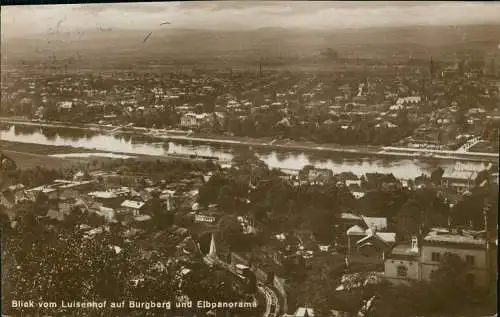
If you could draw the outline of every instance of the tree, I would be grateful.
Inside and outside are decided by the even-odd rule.
[[[41,216],[45,216],[49,210],[49,200],[48,196],[45,193],[41,192],[36,196],[35,204],[34,202],[33,206],[33,210],[35,215]]]
[[[444,173],[444,170],[440,167],[436,168],[431,174],[431,180],[434,184],[438,185],[441,184],[441,180]]]
[[[268,166],[258,157],[252,149],[243,149],[236,154],[233,158],[232,162],[234,167],[238,169],[243,171],[254,172],[263,172],[269,170]]]
[[[13,160],[2,153],[0,151],[0,171],[7,171],[14,170],[17,168],[16,164]]]
[[[316,239],[323,243],[330,243],[333,239],[333,233],[334,223],[336,219],[335,212],[326,209],[318,208],[311,208],[305,212],[309,216],[311,223],[310,227]]]
[[[486,170],[484,170],[479,172],[474,181],[475,185],[478,186],[483,182],[485,181],[489,181],[489,172]]]
[[[308,179],[309,173],[310,171],[314,169],[314,166],[312,165],[305,165],[299,172],[298,174],[300,179]]]
[[[455,117],[455,123],[457,126],[460,132],[464,132],[468,130],[468,126],[465,110],[461,108],[456,112]]]
[[[11,225],[11,221],[9,217],[4,211],[4,208],[1,204],[0,207],[0,234],[3,235],[7,234],[12,230]]]
[[[220,235],[224,243],[225,243],[229,246],[231,251],[239,251],[244,250],[250,247],[248,238],[243,232],[242,226],[240,224],[234,216],[224,216],[220,221],[218,226]]]
[[[434,271],[431,275],[432,281],[436,283],[440,283],[445,286],[450,287],[458,286],[458,284],[463,284],[464,279],[467,266],[465,262],[457,255],[449,253],[446,253],[444,256],[438,269]]]
[[[152,193],[152,198],[147,201],[145,205],[145,212],[151,215],[156,215],[164,212],[164,207],[162,202],[160,198],[159,197],[159,192],[156,191]]]
[[[433,301],[441,303],[442,307],[444,310],[453,308],[457,298],[463,298],[472,285],[468,283],[467,274],[467,265],[458,255],[452,254],[445,254],[438,269],[431,274],[431,280],[434,287],[433,297]]]
[[[338,52],[337,52],[331,48],[328,48],[326,51],[322,52],[322,55],[326,58],[332,60],[336,60],[340,57],[339,56]]]
[[[452,224],[456,226],[470,226],[475,229],[480,230],[484,229],[484,221],[483,212],[485,193],[480,189],[471,191],[473,192],[469,195],[463,196],[461,200],[452,208],[451,212],[451,216]],[[497,222],[495,219],[495,223]]]
[[[231,185],[227,184],[220,189],[218,199],[219,204],[221,208],[222,209],[227,212],[230,213],[234,214],[237,210],[236,206],[237,204],[238,198],[238,194],[235,188]]]
[[[421,291],[420,292],[421,285],[407,286],[401,285],[397,286],[382,284],[377,292],[377,297],[372,311],[373,317],[391,317],[414,316],[419,315],[419,312],[423,312],[422,308],[423,304],[426,304],[425,300],[430,301],[432,300],[427,298],[429,292],[427,292],[423,302],[420,295]]]
[[[299,279],[292,278],[290,282],[291,284],[289,297],[296,298],[297,304],[301,306],[305,305],[315,308],[316,312],[319,316],[328,316],[336,300],[335,295],[335,288],[337,287],[345,268],[344,262],[337,256],[330,255],[325,258],[316,258],[312,261],[310,270],[306,271],[304,276],[299,276]]]
[[[226,178],[220,173],[216,173],[199,189],[198,202],[202,205],[207,205],[212,203],[216,203],[219,197],[220,191],[221,189],[227,182]]]
[[[418,234],[422,226],[423,218],[423,213],[415,200],[411,199],[406,202],[402,207],[397,216],[397,232],[408,241],[410,240],[412,236]]]

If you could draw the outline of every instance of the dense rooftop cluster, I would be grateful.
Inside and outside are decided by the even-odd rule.
[[[456,149],[474,137],[482,138],[481,144],[473,144],[482,149],[497,145],[499,114],[499,82],[494,73],[485,73],[481,65],[459,63],[453,66],[439,68],[432,62],[431,71],[418,67],[378,69],[374,66],[365,66],[363,70],[334,73],[281,72],[267,71],[257,74],[250,72],[220,72],[198,71],[179,73],[152,73],[116,72],[93,74],[53,74],[35,75],[11,74],[12,79],[2,85],[2,115],[23,115],[36,119],[80,123],[94,123],[124,125],[130,124],[150,128],[178,128],[207,133],[254,137],[269,137],[288,140],[346,144],[401,144],[425,147],[440,147]]]

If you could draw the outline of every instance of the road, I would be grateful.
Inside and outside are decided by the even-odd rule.
[[[429,153],[437,155],[450,156],[478,157],[487,157],[496,158],[500,157],[499,153],[492,153],[472,152],[468,152],[461,150],[454,151],[446,150],[437,150],[423,149],[413,148],[391,147],[383,147],[382,150],[385,151],[399,151],[403,153],[406,152],[410,152],[411,154],[418,153],[416,154],[425,153]],[[480,141],[475,141],[470,144],[475,144],[481,142]]]

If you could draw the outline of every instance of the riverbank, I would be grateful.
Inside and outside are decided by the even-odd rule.
[[[118,134],[131,134],[147,136],[158,139],[166,139],[176,141],[187,141],[205,143],[212,143],[261,147],[282,148],[297,150],[317,150],[324,151],[326,150],[338,152],[357,153],[365,153],[370,154],[381,150],[381,146],[359,145],[349,146],[333,144],[318,144],[307,141],[302,142],[294,141],[286,141],[269,138],[261,138],[257,139],[248,137],[244,137],[217,135],[198,134],[185,132],[184,135],[164,133],[157,133],[157,129],[151,129],[135,127],[128,127],[124,131],[121,126],[90,124],[70,124],[62,122],[52,121],[33,121],[20,117],[0,117],[0,123],[45,127],[58,128],[64,128],[95,131],[96,132],[103,132]]]
[[[2,153],[3,153],[14,161],[19,169],[32,169],[40,167],[51,169],[65,169],[75,167],[79,167],[84,165],[88,163],[88,160],[73,158],[70,159],[64,158],[53,157],[45,155],[14,151],[10,150],[6,150],[2,149]]]
[[[498,163],[499,154],[495,153],[462,152],[448,151],[442,151],[436,150],[432,151],[409,148],[371,146],[367,145],[351,146],[343,146],[331,144],[327,144],[321,145],[310,142],[303,142],[263,139],[255,139],[244,137],[218,136],[212,136],[192,134],[184,135],[174,134],[159,130],[140,128],[134,128],[128,127],[126,131],[122,131],[122,127],[109,125],[85,124],[87,125],[71,125],[60,122],[35,122],[22,118],[0,118],[0,122],[7,124],[11,124],[58,128],[65,128],[87,130],[104,133],[123,134],[130,134],[148,137],[159,140],[186,142],[191,143],[227,145],[233,147],[248,147],[275,150],[310,152],[322,152],[353,156],[396,158],[402,158],[424,160],[446,160],[470,162],[485,162]]]
[[[16,142],[0,140],[0,151],[15,161],[19,168],[23,169],[41,166],[48,168],[63,168],[90,163],[95,160],[99,161],[103,160],[122,159],[153,160],[185,160],[195,162],[199,162],[208,161],[206,159],[187,156],[173,155],[165,155],[161,156],[134,154],[111,151],[106,151],[89,149],[66,146],[61,146]]]
[[[87,153],[94,152],[90,149],[80,148],[68,146],[55,146],[39,144],[14,142],[10,141],[0,140],[0,151],[8,151],[29,153],[31,154],[48,156],[53,155],[72,153]]]

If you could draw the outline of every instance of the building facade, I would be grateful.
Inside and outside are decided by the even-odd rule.
[[[421,269],[420,276],[420,280],[430,280],[432,274],[439,266],[446,253],[458,255],[468,266],[467,278],[471,284],[481,286],[487,284],[488,272],[489,268],[487,262],[486,240],[481,238],[477,238],[461,233],[455,234],[445,230],[438,230],[432,232],[423,239],[420,260],[420,265]]]
[[[438,269],[446,255],[453,254],[461,258],[467,265],[467,274],[466,279],[471,285],[478,286],[485,286],[488,282],[491,267],[489,259],[489,251],[487,245],[486,239],[477,236],[469,233],[459,232],[452,232],[446,229],[433,229],[428,235],[424,237],[420,243],[414,237],[411,245],[397,245],[387,256],[384,262],[384,269],[385,277],[390,281],[396,283],[407,283],[413,281],[427,281],[431,280],[432,273]]]
[[[362,263],[379,265],[383,265],[386,253],[390,251],[395,242],[396,234],[389,232],[385,232],[387,226],[387,222],[386,218],[366,217],[362,216],[359,223],[351,227],[346,231],[347,241],[346,263],[348,264]]]
[[[192,112],[188,112],[181,117],[180,121],[180,125],[185,128],[195,128],[199,127],[204,124],[207,124],[211,122],[211,117],[209,114],[205,113],[201,114],[197,114]]]
[[[399,284],[405,284],[411,281],[416,281],[420,280],[420,272],[419,263],[420,252],[417,239],[413,237],[411,245],[396,245],[386,257],[384,264],[384,275],[391,282]]]

